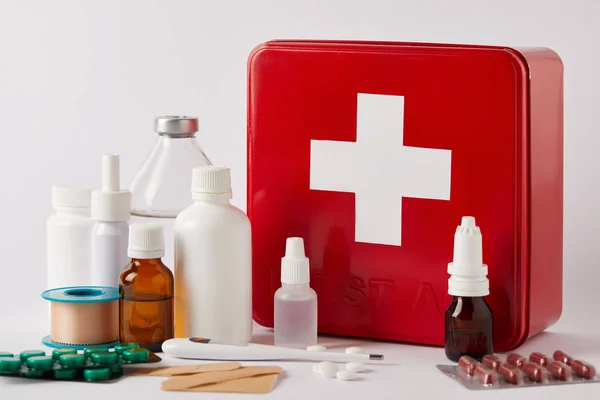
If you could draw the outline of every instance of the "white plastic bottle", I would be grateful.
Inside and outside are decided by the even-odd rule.
[[[303,239],[298,237],[291,237],[286,240],[286,248],[285,255],[282,259],[281,272],[281,281],[282,285],[276,292],[274,296],[274,342],[276,346],[305,349],[309,346],[317,345],[317,293],[309,286],[310,280],[310,274],[309,259],[305,256],[304,243]]]
[[[251,259],[251,232],[249,220],[245,213],[229,203],[232,196],[230,170],[224,167],[206,166],[194,168],[192,172],[192,198],[194,202],[180,213],[176,219],[174,228],[175,240],[175,337],[202,337],[216,340],[223,344],[244,345],[252,339],[252,282]]]
[[[68,186],[52,186],[52,201],[55,212],[48,217],[46,226],[47,262],[47,289],[71,286],[83,286],[91,284],[90,254],[90,236],[94,222],[90,218],[91,188]]]
[[[119,156],[114,154],[104,154],[103,159],[102,189],[93,191],[91,205],[91,219],[95,222],[91,235],[91,261],[92,285],[117,287],[119,282],[119,275],[129,262],[129,258],[127,254],[129,230],[128,222],[130,215],[131,194],[128,190],[120,190],[119,165]]]

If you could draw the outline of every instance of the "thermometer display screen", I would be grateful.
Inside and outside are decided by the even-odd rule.
[[[211,339],[196,337],[192,337],[194,338],[190,338],[189,340],[194,343],[202,343],[207,344],[211,342]]]

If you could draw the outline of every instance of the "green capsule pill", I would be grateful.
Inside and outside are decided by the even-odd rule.
[[[22,365],[21,359],[13,357],[11,358],[5,357],[2,358],[0,358],[0,372],[16,372],[20,370]]]
[[[108,351],[108,347],[102,346],[95,346],[91,347],[88,347],[84,349],[84,355],[87,357],[91,357],[92,354],[102,352],[106,352]]]
[[[147,349],[139,348],[135,348],[137,349],[126,350],[123,354],[123,359],[126,361],[134,363],[138,363],[148,361],[149,357],[149,352]]]
[[[78,373],[77,369],[64,368],[54,369],[54,376],[56,379],[65,380],[72,380],[76,378]]]
[[[14,354],[6,352],[0,352],[0,358],[10,358],[14,357]]]
[[[30,357],[39,356],[44,356],[47,354],[43,351],[39,350],[28,350],[20,353],[20,359],[23,363],[24,362]]]
[[[95,353],[91,354],[91,358],[94,363],[101,364],[113,364],[117,362],[119,357],[117,353],[115,352],[98,352],[100,353]]]
[[[27,377],[32,378],[41,378],[45,375],[45,371],[28,370],[30,371],[26,371],[24,375]]]
[[[131,342],[124,342],[119,345],[115,346],[114,349],[117,354],[122,355],[125,351],[139,348],[139,344]]]
[[[72,348],[59,348],[61,349],[57,349],[53,350],[52,355],[52,356],[54,360],[58,360],[59,359],[61,355],[73,354],[77,354],[77,350]]]
[[[59,356],[59,362],[61,366],[68,368],[80,367],[84,366],[86,362],[86,358],[85,355],[79,354],[68,354],[64,355]]]
[[[48,356],[35,356],[27,358],[26,363],[27,367],[33,370],[39,371],[43,371],[52,369],[54,362],[53,358]]]
[[[123,373],[123,368],[122,364],[118,363],[113,364],[109,365],[110,370],[113,375],[119,375]]]
[[[97,368],[95,369],[85,369],[84,372],[84,379],[89,382],[93,382],[104,381],[108,380],[110,377],[110,369],[108,368]]]

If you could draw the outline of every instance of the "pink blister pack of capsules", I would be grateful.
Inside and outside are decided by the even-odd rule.
[[[459,360],[457,365],[437,365],[438,369],[446,375],[457,381],[470,390],[481,390],[556,385],[600,382],[600,378],[597,374],[594,366],[584,361],[572,357],[562,351],[556,350],[551,357],[539,352],[533,352],[527,357],[517,353],[511,353],[503,358],[494,354],[488,354],[483,357],[481,362],[469,356],[462,356]]]

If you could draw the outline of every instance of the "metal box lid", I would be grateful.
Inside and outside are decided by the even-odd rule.
[[[463,215],[474,216],[483,233],[483,260],[489,266],[490,294],[487,300],[493,310],[495,351],[512,349],[559,319],[562,303],[562,62],[552,50],[535,48],[523,50],[502,47],[434,44],[324,41],[272,41],[256,47],[248,59],[248,212],[253,228],[253,287],[254,319],[263,326],[273,327],[273,294],[279,286],[280,263],[287,236],[303,236],[311,266],[311,285],[319,296],[319,332],[436,345],[444,344],[444,313],[447,306],[447,265],[452,260],[453,234]]]

